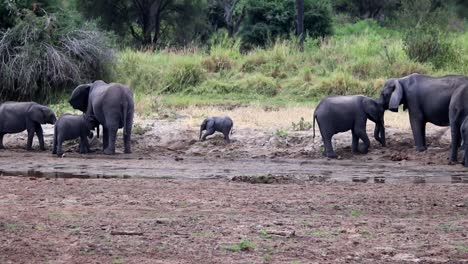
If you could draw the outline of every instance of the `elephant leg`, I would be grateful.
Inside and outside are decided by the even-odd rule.
[[[425,132],[425,127],[426,123],[421,119],[419,118],[411,117],[411,113],[410,116],[410,122],[414,139],[417,151],[421,152],[426,150],[427,149],[426,145]]]
[[[462,164],[466,167],[468,167],[468,144],[465,144],[464,153],[464,158]]]
[[[451,124],[451,136],[452,140],[451,145],[451,150],[450,161],[453,162],[457,162],[458,157],[458,147],[460,146],[461,138],[460,127],[458,124],[458,122],[453,122],[455,123]]]
[[[357,132],[357,136],[363,141],[363,146],[362,150],[360,150],[361,153],[366,154],[368,153],[368,150],[370,145],[370,141],[366,132],[365,129],[364,130],[360,130]]]
[[[230,143],[229,133],[229,129],[228,131],[225,131],[223,132],[225,141],[226,143]]]
[[[57,132],[54,133],[53,143],[53,147],[52,154],[57,154]]]
[[[209,136],[215,133],[215,130],[211,128],[209,130],[208,128],[202,137],[201,141],[205,141],[207,136]]]
[[[332,140],[333,134],[323,133],[321,129],[321,133],[324,144],[325,151],[324,152],[325,156],[329,158],[336,158],[338,157],[334,150],[333,151]]]
[[[59,134],[57,137],[56,152],[57,155],[60,156],[63,154],[62,147],[63,139]]]
[[[115,154],[115,147],[117,132],[118,129],[116,128],[108,128],[108,145],[106,149],[104,150],[104,154],[108,155],[112,155]]]
[[[27,129],[28,136],[26,149],[29,151],[33,150],[32,149],[32,144],[34,135],[34,131],[35,132],[33,127]]]
[[[89,144],[88,143],[87,136],[85,135],[80,137],[80,154],[84,154],[88,153]]]
[[[124,134],[123,138],[124,144],[124,153],[128,154],[132,153],[131,146],[131,130],[129,129],[127,129]]]
[[[103,133],[102,137],[103,143],[103,150],[107,149],[109,141],[109,130],[105,127],[103,125]]]
[[[41,124],[37,123],[35,125],[35,131],[39,142],[40,148],[40,150],[45,150],[44,138],[43,135],[43,130],[41,126]]]
[[[352,152],[354,153],[358,153],[359,151],[358,146],[359,148],[359,138],[357,134],[356,134],[354,130],[352,130]]]
[[[4,145],[3,144],[3,139],[5,134],[4,133],[0,133],[0,149],[5,149]]]

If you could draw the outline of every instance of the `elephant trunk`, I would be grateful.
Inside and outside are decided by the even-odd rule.
[[[385,129],[383,123],[376,123],[374,131],[374,138],[383,146],[387,145],[386,144],[385,139]]]

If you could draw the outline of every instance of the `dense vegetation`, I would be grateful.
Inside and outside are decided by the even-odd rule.
[[[364,93],[375,96],[386,79],[416,72],[434,75],[453,74],[468,74],[468,34],[466,30],[467,2],[460,0],[272,0],[109,0],[16,0],[0,2],[0,72],[1,98],[6,99],[50,99],[54,94],[63,90],[68,91],[78,83],[101,78],[128,84],[135,90],[140,112],[156,111],[162,105],[212,104],[241,103],[284,104],[313,102],[323,95]],[[297,3],[303,1],[304,49],[300,49],[301,38],[297,29]]]

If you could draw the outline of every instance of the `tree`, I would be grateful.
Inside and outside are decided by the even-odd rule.
[[[299,40],[299,47],[301,51],[303,50],[304,46],[304,5],[304,0],[296,0],[297,16],[297,33]]]
[[[288,37],[290,33],[297,32],[296,17],[296,0],[248,0],[245,5],[245,18],[241,24],[240,34],[242,41],[242,45],[243,49],[248,49],[259,46],[265,46],[269,40],[273,40],[279,37]],[[325,0],[304,0],[304,33],[313,38],[323,37],[332,33],[331,7],[329,1]]]
[[[201,0],[190,1],[188,0],[78,0],[78,5],[79,9],[86,17],[91,18],[98,19],[101,25],[106,29],[115,31],[119,35],[124,37],[130,34],[141,48],[152,49],[162,45],[161,40],[163,33],[180,22],[187,24],[193,16],[194,7],[200,7]],[[179,21],[172,19],[177,16],[182,16]]]
[[[387,13],[395,8],[400,4],[401,0],[335,0],[333,5],[335,9],[339,12],[345,12],[363,19],[376,19]]]
[[[244,17],[244,6],[243,4],[244,0],[211,0],[209,4],[209,20],[211,24],[214,28],[214,30],[221,28],[226,28],[230,37],[232,37],[238,32],[239,26],[241,22]]]

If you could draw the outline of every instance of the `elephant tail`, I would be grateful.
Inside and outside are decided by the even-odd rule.
[[[315,128],[316,118],[317,118],[315,113],[314,111],[313,120],[313,138],[315,138]]]

